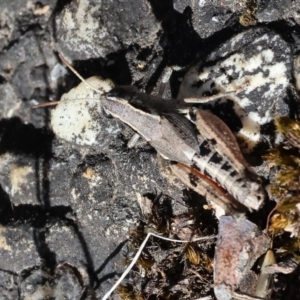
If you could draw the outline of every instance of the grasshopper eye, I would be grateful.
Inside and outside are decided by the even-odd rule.
[[[112,89],[107,93],[107,98],[109,99],[116,98],[120,98],[130,101],[133,96],[137,93],[137,88],[133,86],[120,86]]]
[[[124,98],[125,93],[124,89],[123,89],[119,87],[116,87],[112,89],[106,94],[107,98],[115,98],[117,97]]]

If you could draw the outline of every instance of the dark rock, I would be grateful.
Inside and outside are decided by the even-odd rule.
[[[289,1],[258,3],[257,19],[261,22],[275,22],[265,25],[273,29],[254,30],[248,37],[248,43],[224,43],[245,30],[238,22],[239,16],[245,12],[247,1],[144,1],[82,1],[16,1],[2,0],[0,6],[0,221],[0,298],[7,299],[37,295],[38,291],[48,291],[52,298],[58,299],[57,292],[67,298],[73,291],[78,299],[100,299],[124,269],[122,260],[132,254],[132,249],[126,249],[131,230],[143,221],[152,224],[141,215],[137,199],[147,197],[157,204],[160,194],[169,201],[168,219],[163,205],[157,209],[164,217],[159,216],[167,224],[180,211],[195,210],[202,198],[187,191],[183,197],[181,184],[172,184],[162,175],[155,151],[149,145],[128,149],[126,144],[134,132],[127,126],[102,116],[107,130],[111,121],[119,128],[119,134],[99,133],[99,137],[106,138],[103,146],[84,147],[66,143],[55,138],[49,127],[50,114],[46,108],[32,109],[32,104],[58,99],[79,81],[64,68],[54,52],[61,52],[69,58],[76,61],[76,67],[84,77],[99,75],[115,80],[119,84],[135,84],[148,90],[156,90],[164,67],[168,65],[178,65],[187,68],[201,57],[201,67],[208,67],[226,59],[226,52],[241,54],[248,58],[259,51],[249,45],[266,32],[270,39],[259,45],[264,49],[270,48],[275,53],[275,59],[285,65],[287,81],[291,79],[291,61],[294,49],[289,43],[296,43],[291,36],[292,29],[297,33],[297,27],[290,27],[299,24],[297,0],[288,5]],[[214,251],[208,246],[201,250],[207,261],[204,280],[189,272],[188,264],[182,258],[183,249],[178,247],[176,255],[169,248],[166,255],[157,244],[152,244],[151,251],[164,260],[169,278],[163,278],[161,286],[157,285],[158,270],[153,270],[147,289],[147,296],[157,291],[157,299],[169,287],[170,297],[181,299],[197,298],[212,294],[210,262]],[[262,106],[261,113],[272,101],[276,100],[276,114],[286,114],[290,109],[283,100],[288,97],[285,90],[279,88],[268,98],[263,96],[270,85],[250,96],[266,99],[267,106]],[[202,235],[212,231],[215,223],[209,210],[204,217],[196,211],[197,223],[202,225]],[[176,96],[185,71],[173,73],[170,85],[171,91],[167,90],[166,94]],[[298,276],[284,282],[284,291],[292,290],[290,299],[295,299]],[[143,287],[143,279],[136,270],[128,276]],[[187,235],[192,231],[190,219],[185,226]],[[182,203],[184,198],[194,200],[193,204]],[[231,115],[226,115],[225,120],[237,120]],[[174,255],[179,269],[173,267]],[[283,38],[273,31],[279,28]],[[215,70],[214,74],[218,76],[222,70]],[[185,289],[192,292],[183,295]],[[283,299],[289,299],[283,292]]]
[[[133,44],[138,44],[142,47],[148,47],[153,45],[160,27],[158,22],[152,13],[150,4],[146,1],[120,1],[116,2],[106,1],[96,2],[98,1],[92,1],[81,0],[76,2],[74,1],[70,3],[60,12],[56,18],[56,36],[58,40],[58,49],[68,57],[75,59],[87,59],[97,57],[104,57],[109,53],[119,51]]]

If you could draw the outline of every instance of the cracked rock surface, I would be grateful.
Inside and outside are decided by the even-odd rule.
[[[78,84],[79,80],[64,67],[58,56],[58,52],[67,58],[84,78],[96,75],[110,79],[117,85],[134,84],[143,91],[157,93],[165,66],[181,66],[181,70],[174,72],[164,94],[165,98],[182,93],[181,82],[186,82],[186,72],[195,72],[194,86],[202,86],[201,93],[224,87],[236,77],[251,73],[250,66],[233,69],[224,67],[234,54],[259,56],[264,49],[270,56],[260,56],[262,67],[271,56],[269,69],[263,69],[267,75],[281,63],[286,68],[279,73],[283,81],[271,76],[267,86],[250,94],[244,91],[242,101],[246,108],[240,115],[249,114],[247,103],[265,100],[261,107],[259,118],[268,108],[270,117],[261,130],[263,145],[246,155],[259,166],[261,174],[268,180],[269,169],[261,160],[261,154],[276,141],[272,120],[278,115],[296,115],[297,100],[290,85],[293,81],[293,61],[300,48],[299,1],[268,1],[250,15],[254,28],[247,29],[240,24],[239,17],[247,12],[248,1],[152,1],[140,0],[109,1],[67,0],[15,1],[1,0],[0,9],[0,299],[101,299],[121,274],[137,248],[127,243],[133,233],[137,234],[139,226],[152,222],[141,210],[151,207],[158,210],[153,215],[168,228],[172,228],[174,236],[189,239],[191,234],[189,214],[197,205],[202,207],[196,214],[202,235],[217,233],[217,222],[212,211],[202,209],[206,203],[202,197],[190,191],[177,179],[167,177],[155,150],[145,143],[132,148],[126,146],[135,131],[103,113],[102,130],[97,138],[102,144],[84,146],[62,140],[55,136],[50,125],[50,108],[33,109],[32,106],[43,102],[59,100],[62,95]],[[182,259],[183,248],[178,247],[172,252],[165,245],[154,242],[148,253],[166,264],[166,270],[154,265],[137,267],[127,282],[136,284],[140,293],[145,292],[139,299],[156,299],[195,299],[213,294],[212,279],[213,241],[201,247],[201,258],[207,265],[189,272],[190,261]],[[275,286],[274,299],[294,299],[299,293],[299,276],[295,275],[278,276]],[[219,101],[214,108],[219,116],[231,121],[240,128],[244,121],[227,113],[233,110],[232,103]],[[271,39],[256,45],[249,53],[250,46],[238,43],[240,35],[245,34],[250,42],[264,35]],[[208,68],[215,81],[205,81]],[[252,220],[262,226],[260,217],[252,216]],[[276,91],[267,97],[265,88],[272,90]],[[115,293],[111,299],[121,299],[119,294]],[[175,261],[179,263],[179,268],[172,265]]]

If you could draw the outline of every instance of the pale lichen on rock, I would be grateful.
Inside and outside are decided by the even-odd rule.
[[[243,148],[244,151],[251,151],[262,139],[262,127],[273,120],[276,115],[285,115],[288,111],[288,107],[284,100],[287,94],[287,88],[291,79],[292,59],[291,50],[288,44],[278,35],[273,32],[262,29],[254,29],[238,34],[222,45],[217,50],[210,54],[205,62],[201,61],[188,71],[183,80],[179,93],[179,97],[184,98],[201,96],[207,93],[212,93],[237,91],[236,94],[232,94],[217,101],[212,105],[206,105],[205,108],[211,108],[215,106],[214,110],[231,128],[244,143]],[[230,113],[221,109],[225,107],[229,107]]]

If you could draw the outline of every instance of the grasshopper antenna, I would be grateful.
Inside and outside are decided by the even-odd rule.
[[[86,81],[72,66],[61,54],[58,54],[59,57],[62,61],[76,76],[90,88],[96,92],[102,94],[102,91],[99,90],[95,88]]]
[[[53,101],[49,102],[46,102],[42,103],[32,106],[32,108],[38,108],[52,106],[56,105],[60,103],[60,101]]]
[[[68,68],[83,82],[85,83],[87,87],[93,90],[98,93],[102,94],[104,92],[100,91],[87,82],[72,66],[61,54],[58,54],[58,55],[61,60],[67,67]],[[60,101],[50,101],[52,102],[47,102],[32,106],[32,108],[40,108],[44,107],[53,106],[59,104]]]

